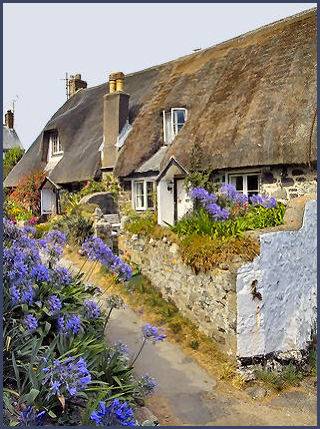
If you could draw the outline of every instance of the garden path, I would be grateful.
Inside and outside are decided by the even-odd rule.
[[[278,425],[297,426],[316,425],[316,398],[314,394],[298,391],[293,391],[275,398],[268,398],[261,402],[253,400],[246,394],[231,387],[229,389],[223,384],[209,375],[190,357],[185,354],[178,344],[165,341],[155,344],[147,343],[142,353],[135,364],[136,375],[148,374],[157,379],[159,386],[156,391],[147,402],[147,406],[158,419],[161,425],[176,425],[249,426]],[[107,327],[106,336],[112,342],[121,341],[128,345],[130,351],[134,354],[138,351],[141,341],[141,328],[146,322],[139,314],[127,307],[123,309],[113,311]],[[65,260],[66,267],[70,267],[74,263]]]

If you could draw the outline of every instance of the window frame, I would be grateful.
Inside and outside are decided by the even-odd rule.
[[[59,138],[59,136],[57,132],[51,132],[49,135],[49,149],[50,157],[54,157],[63,155],[63,151],[61,142]],[[56,148],[55,150],[55,146],[56,144]]]
[[[151,179],[142,179],[138,178],[140,179],[133,179],[132,182],[132,204],[133,208],[137,211],[145,211],[149,209],[154,211],[155,207],[154,201],[152,207],[148,205],[148,183],[152,183],[152,193],[156,192],[155,191],[155,180]],[[137,198],[140,194],[138,195],[136,192],[136,185],[139,183],[143,183],[143,194],[142,192],[143,200],[143,205],[138,207],[137,202]]]
[[[242,172],[238,172],[234,171],[227,174],[227,183],[231,184],[231,178],[234,177],[240,177],[240,175],[243,179],[243,190],[238,192],[244,193],[243,194],[248,196],[248,178],[250,176],[257,176],[258,180],[258,186],[257,193],[261,192],[260,191],[261,185],[261,172],[254,170],[255,171]],[[249,192],[255,192],[255,190],[251,191],[251,189]]]
[[[175,107],[168,110],[163,110],[162,115],[163,113],[163,139],[165,144],[167,145],[171,144],[174,139],[187,120],[188,112],[186,108],[183,108]],[[177,111],[183,111],[184,113],[185,120],[181,128],[179,129],[178,130],[179,123],[175,124],[174,118]],[[170,135],[168,135],[168,128],[170,131]],[[169,122],[169,125],[166,123]]]

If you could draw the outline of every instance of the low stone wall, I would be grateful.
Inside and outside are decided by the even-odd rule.
[[[126,256],[141,267],[143,275],[149,278],[152,284],[162,292],[164,298],[172,300],[183,314],[198,326],[199,330],[211,337],[220,344],[222,350],[229,354],[234,356],[236,352],[236,295],[235,291],[236,277],[236,266],[233,271],[217,269],[209,273],[200,273],[196,275],[191,269],[182,262],[177,244],[163,241],[141,238],[124,234],[119,237],[119,249]]]

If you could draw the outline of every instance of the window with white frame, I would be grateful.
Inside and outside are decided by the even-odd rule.
[[[184,108],[173,108],[169,111],[163,111],[163,123],[164,141],[166,144],[170,144],[183,126],[187,119],[187,110]]]
[[[229,183],[234,185],[236,189],[236,190],[246,195],[251,196],[259,193],[259,180],[260,176],[259,173],[248,173],[246,174],[230,174],[229,177]]]
[[[51,156],[63,155],[63,151],[61,143],[57,132],[51,132],[49,138],[49,142],[50,152]]]
[[[154,194],[155,188],[154,181],[146,180],[135,180],[133,183],[133,201],[135,210],[139,210],[154,209]]]

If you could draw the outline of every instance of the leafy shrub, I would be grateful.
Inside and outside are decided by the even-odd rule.
[[[85,241],[86,237],[87,238],[93,234],[93,221],[89,218],[85,217],[80,213],[76,212],[67,216],[63,216],[56,220],[53,224],[54,227],[59,229],[63,231],[67,236],[69,244],[80,245]]]
[[[181,241],[180,249],[182,260],[188,265],[197,273],[201,271],[205,272],[219,266],[219,264],[232,262],[235,257],[240,258],[244,261],[251,261],[259,252],[259,244],[251,238],[238,238],[240,237],[216,238],[194,234],[190,236],[188,236]]]
[[[41,200],[40,187],[45,177],[45,173],[42,171],[38,171],[30,174],[21,178],[13,192],[9,195],[9,199],[15,203],[21,206],[26,210],[32,212],[32,214],[37,216],[40,215],[40,202]]]
[[[242,236],[244,231],[259,229],[281,225],[283,221],[285,210],[285,206],[279,202],[275,208],[267,208],[260,206],[253,206],[248,208],[247,212],[243,215],[235,218],[222,221],[214,221],[209,213],[205,209],[201,208],[191,214],[187,215],[178,222],[172,229],[176,233],[181,236],[194,235],[192,234],[204,235],[208,235],[212,237],[237,237]]]
[[[141,382],[134,378],[132,364],[123,347],[106,345],[104,334],[106,314],[96,302],[96,287],[83,282],[83,273],[73,275],[58,262],[65,242],[65,236],[60,231],[49,231],[40,241],[34,238],[34,230],[29,227],[19,228],[4,218],[4,262],[3,266],[4,302],[4,372],[3,376],[4,386],[5,423],[14,426],[19,424],[26,426],[43,424],[66,425],[83,423],[92,412],[92,406],[102,400],[108,404],[117,397],[121,403],[126,400],[129,407],[135,406],[137,395],[141,396]],[[120,262],[119,258],[113,255],[115,261]]]
[[[51,229],[51,224],[49,223],[42,223],[35,225],[35,238],[39,239],[40,238]]]
[[[20,204],[16,202],[9,198],[6,198],[4,202],[4,212],[7,218],[8,218],[15,221],[26,221],[32,219],[33,217],[32,211],[25,208]]]
[[[23,149],[19,147],[9,149],[5,154],[5,157],[3,161],[3,178],[5,178],[22,157],[24,153]]]
[[[143,213],[138,213],[134,211],[131,212],[128,222],[125,225],[125,230],[133,234],[140,234],[144,236],[150,236],[157,224],[157,219],[156,214],[152,211],[148,210]]]

